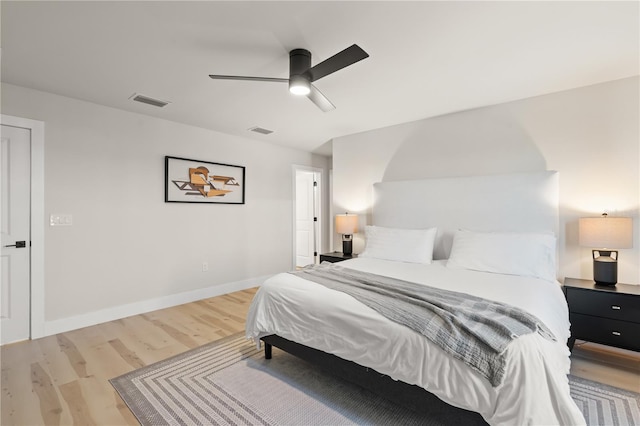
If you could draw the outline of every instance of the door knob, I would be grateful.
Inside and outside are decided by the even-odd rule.
[[[16,241],[16,243],[12,245],[6,245],[3,247],[8,247],[25,248],[26,246],[26,241]]]

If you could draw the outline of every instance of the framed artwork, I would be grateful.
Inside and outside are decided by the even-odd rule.
[[[169,156],[165,156],[165,202],[224,204],[245,204],[245,167]]]

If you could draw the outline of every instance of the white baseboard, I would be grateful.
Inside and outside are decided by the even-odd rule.
[[[114,307],[71,317],[49,321],[45,321],[44,328],[45,333],[43,337],[65,332],[127,317],[196,301],[254,287],[260,286],[269,276],[266,276],[218,285],[196,290]]]

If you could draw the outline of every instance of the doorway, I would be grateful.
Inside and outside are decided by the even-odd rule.
[[[44,336],[44,122],[3,115],[0,118],[1,129],[0,172],[1,203],[0,221],[2,225],[2,236],[0,242],[2,247],[0,273],[1,278],[0,293],[0,318],[1,325],[0,344],[4,344]]]
[[[317,263],[321,245],[322,201],[322,170],[301,166],[294,166],[293,175],[294,197],[293,222],[294,226],[293,239],[293,268],[298,268]]]

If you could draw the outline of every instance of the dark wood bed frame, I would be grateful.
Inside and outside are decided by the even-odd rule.
[[[458,415],[464,415],[465,425],[487,425],[480,414],[449,405],[421,387],[393,379],[372,369],[319,350],[311,348],[275,335],[269,335],[260,339],[264,342],[264,353],[266,359],[271,359],[273,346],[309,362],[333,375],[360,386],[409,409],[432,416],[440,410],[458,411]]]

